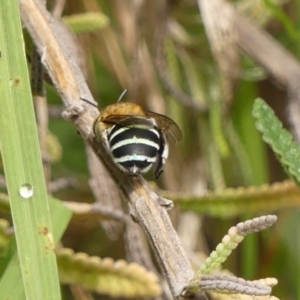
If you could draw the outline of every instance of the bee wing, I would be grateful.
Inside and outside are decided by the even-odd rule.
[[[141,116],[131,115],[121,115],[117,114],[115,115],[110,115],[106,117],[101,120],[103,123],[117,125],[121,125],[126,127],[134,124],[141,125],[145,125],[150,127],[154,127],[154,125],[150,120],[146,118]]]
[[[159,114],[151,111],[147,111],[147,116],[155,119],[159,128],[163,130],[168,135],[172,136],[175,141],[178,142],[182,140],[182,134],[181,130],[175,122],[171,119],[164,115]]]

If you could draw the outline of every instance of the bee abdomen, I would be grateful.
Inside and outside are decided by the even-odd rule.
[[[147,172],[156,161],[158,152],[160,148],[160,135],[157,129],[144,126],[135,127],[134,125],[130,127],[125,127],[118,125],[114,125],[108,135],[108,138],[110,148],[114,161],[123,169],[131,173],[140,173]]]

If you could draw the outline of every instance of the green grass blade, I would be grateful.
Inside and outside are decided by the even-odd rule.
[[[13,240],[7,247],[6,254],[5,256],[0,258],[0,273],[1,271],[1,265],[7,264],[4,274],[1,279],[0,282],[1,299],[21,300],[25,299],[24,288],[22,282],[22,276],[21,278],[19,263],[17,255],[13,248],[15,244]],[[51,219],[53,226],[54,239],[56,243],[60,238],[65,230],[70,220],[72,215],[71,211],[61,204],[59,200],[53,199],[49,202],[51,215]]]
[[[26,298],[32,300],[61,299],[52,231],[46,190],[40,152],[31,94],[19,12],[18,1],[14,0],[10,1],[0,0],[0,41],[1,49],[0,67],[1,71],[0,90],[1,94],[0,109],[0,134],[1,150],[8,190],[17,244],[19,262],[21,269]]]
[[[257,129],[263,134],[263,140],[268,143],[279,159],[286,171],[296,182],[299,187],[300,184],[300,148],[298,144],[294,141],[292,135],[287,130],[282,128],[282,123],[278,120],[273,111],[262,99],[256,99],[253,109],[253,116],[257,119],[256,125]]]

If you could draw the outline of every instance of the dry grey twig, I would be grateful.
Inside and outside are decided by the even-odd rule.
[[[231,276],[211,275],[207,275],[202,277],[199,281],[199,285],[203,291],[213,291],[224,292],[235,293],[246,294],[255,296],[264,295],[268,295],[272,292],[270,287],[255,281],[256,282],[248,281],[244,280],[244,279]]]
[[[122,173],[113,163],[103,147],[103,145],[94,139],[92,128],[92,124],[94,120],[98,115],[98,111],[90,105],[83,103],[79,100],[80,98],[93,99],[91,94],[87,86],[83,75],[72,55],[72,49],[67,48],[66,37],[68,32],[61,23],[55,20],[40,2],[32,0],[20,0],[20,8],[22,20],[26,28],[30,34],[39,52],[42,57],[42,61],[65,104],[69,109],[67,115],[74,122],[83,138],[88,142],[110,173],[113,179],[119,186],[120,190],[128,201],[130,207],[131,213],[143,229],[146,234],[154,252],[158,263],[174,297],[178,297],[186,286],[194,274],[189,261],[182,247],[179,239],[171,223],[168,215],[165,209],[159,205],[159,196],[151,190],[142,176],[132,177]]]

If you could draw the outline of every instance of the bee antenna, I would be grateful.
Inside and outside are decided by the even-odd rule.
[[[80,100],[82,100],[88,103],[97,108],[98,108],[98,104],[95,102],[93,102],[87,99],[83,98],[80,97]]]
[[[126,88],[121,94],[118,99],[117,102],[121,101],[124,95],[126,94],[127,90]]]

